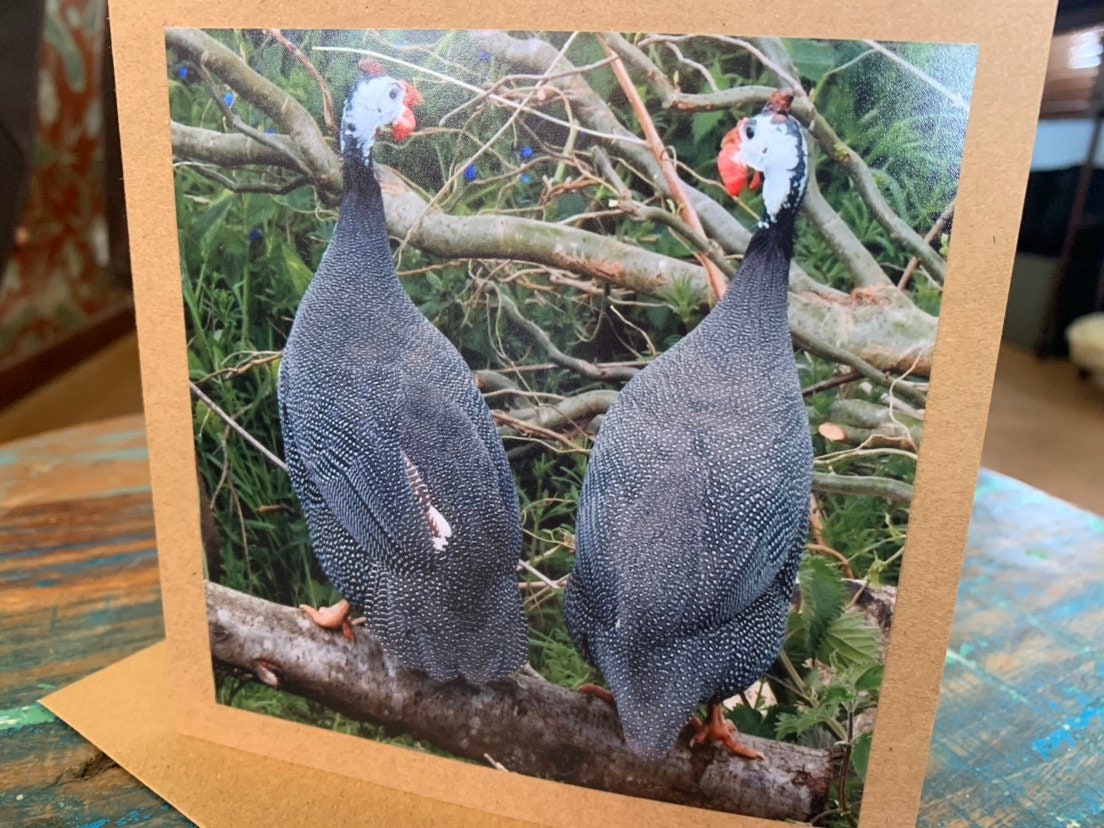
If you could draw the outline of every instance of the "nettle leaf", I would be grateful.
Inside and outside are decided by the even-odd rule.
[[[808,652],[816,653],[820,650],[830,624],[841,615],[846,598],[846,590],[839,570],[821,556],[808,555],[803,559],[799,575],[799,582],[802,599],[801,614],[804,620]]]
[[[814,82],[819,81],[827,72],[835,67],[838,63],[835,48],[831,43],[823,41],[805,40],[786,40],[785,44],[790,57],[802,76]]]
[[[872,732],[865,732],[858,737],[853,744],[851,750],[851,765],[857,775],[865,781],[872,743]]]
[[[869,663],[877,660],[879,655],[879,639],[877,631],[859,611],[848,610],[829,623],[817,652],[817,658],[825,662],[834,661],[846,666]]]
[[[854,686],[857,691],[875,694],[879,692],[884,678],[884,665],[878,663],[874,663],[865,667],[854,679]]]
[[[779,715],[775,727],[776,738],[783,739],[788,736],[797,736],[836,719],[839,713],[839,702],[836,697],[826,698],[813,707],[795,714],[783,713]]]
[[[697,144],[702,142],[722,121],[726,116],[726,112],[722,110],[717,111],[696,113],[691,120],[691,133],[693,141]]]
[[[301,297],[306,290],[313,278],[313,273],[290,246],[281,241],[280,245],[282,262],[287,275],[294,288],[297,296]]]

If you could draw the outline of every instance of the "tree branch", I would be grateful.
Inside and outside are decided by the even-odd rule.
[[[569,355],[559,349],[544,330],[523,315],[511,297],[497,284],[492,282],[497,298],[497,302],[511,321],[522,330],[525,336],[546,354],[549,360],[590,379],[605,381],[627,381],[638,373],[637,369],[629,367],[600,367],[587,361]]]
[[[864,476],[821,473],[813,473],[813,489],[818,492],[858,496],[867,496],[880,497],[889,501],[906,505],[911,503],[913,495],[913,487],[907,483],[890,478],[874,476]]]
[[[644,134],[653,157],[663,176],[667,191],[678,207],[682,219],[693,232],[703,236],[705,232],[697,213],[689,202],[672,160],[657,131],[644,103],[613,45],[629,46],[619,34],[607,33],[600,37],[608,57],[615,58],[610,67],[629,102]],[[723,295],[727,284],[720,271],[704,252],[699,251],[695,254],[705,269],[714,299],[719,300]]]
[[[280,29],[273,28],[268,30],[271,36],[299,61],[318,86],[322,95],[323,115],[324,123],[331,134],[336,134],[339,128],[334,118],[332,96],[327,81],[317,68],[298,46],[289,40]]]
[[[552,405],[520,409],[510,412],[513,416],[544,429],[557,430],[571,426],[576,427],[607,411],[617,397],[617,391],[598,389],[576,394]],[[506,429],[500,429],[500,433],[508,437],[512,432]]]
[[[704,271],[696,265],[577,228],[513,216],[492,215],[456,216],[432,208],[418,225],[409,242],[425,253],[447,259],[516,259],[565,270],[649,296],[662,297],[678,283],[685,282],[703,293],[707,289]],[[928,376],[937,319],[922,312],[896,289],[846,295],[805,278],[791,284],[790,319],[793,330],[812,340],[829,342],[884,371],[912,369],[917,376]],[[247,136],[173,124],[173,153],[196,160],[230,167],[256,163],[292,167],[272,149],[252,142]],[[404,239],[427,202],[392,170],[379,166],[379,176],[388,196],[385,202],[390,235]],[[682,225],[675,227],[692,244],[704,243]],[[717,265],[732,266],[709,247]],[[919,358],[909,351],[921,343]],[[800,284],[810,284],[812,290],[799,290]]]
[[[307,110],[283,90],[253,70],[239,57],[212,37],[197,29],[168,29],[165,36],[167,46],[221,80],[282,128],[295,160],[312,179],[323,199],[335,204],[341,193],[341,166],[338,158],[331,150],[316,123]]]
[[[741,738],[767,756],[762,762],[748,762],[715,747],[689,749],[684,738],[661,763],[645,761],[626,750],[614,709],[604,701],[522,674],[489,687],[475,688],[460,683],[436,684],[421,675],[404,669],[387,656],[369,630],[360,629],[355,644],[315,626],[299,612],[209,583],[206,588],[212,657],[218,666],[252,673],[259,679],[282,690],[319,702],[347,716],[401,730],[452,753],[483,763],[488,754],[510,771],[630,795],[770,819],[806,821],[825,807],[833,766],[830,752],[746,736]]]
[[[899,411],[894,411],[885,406],[857,399],[837,399],[829,406],[827,424],[838,426],[843,433],[843,442],[873,448],[890,447],[915,452],[922,441],[924,424],[922,420]]]
[[[840,364],[847,365],[869,380],[892,391],[912,403],[922,408],[926,405],[926,395],[905,381],[895,379],[854,354],[837,347],[806,332],[793,330],[793,337],[799,347]]]
[[[207,129],[189,126],[173,121],[171,125],[171,137],[174,156],[185,158],[225,167],[238,167],[250,165],[276,166],[292,170],[297,169],[292,160],[293,150],[285,137],[280,135],[268,136],[276,144],[287,144],[285,151],[259,143],[246,135],[238,133],[223,133]],[[318,187],[318,182],[312,179],[311,183]]]

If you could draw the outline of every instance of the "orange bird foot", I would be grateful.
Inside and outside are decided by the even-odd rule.
[[[300,605],[300,609],[319,627],[332,630],[341,629],[344,637],[351,642],[355,642],[354,626],[365,623],[365,618],[350,619],[351,609],[349,602],[343,600],[332,606],[316,609],[307,605]]]
[[[603,700],[611,704],[615,704],[613,695],[609,690],[591,683],[587,683],[577,687],[577,692],[595,697]]]
[[[723,707],[719,704],[712,706],[708,723],[703,723],[701,719],[696,716],[690,720],[695,732],[690,741],[691,746],[711,742],[719,742],[733,754],[750,760],[761,760],[765,758],[764,754],[754,749],[741,744],[736,738],[737,730],[733,722],[725,718]]]

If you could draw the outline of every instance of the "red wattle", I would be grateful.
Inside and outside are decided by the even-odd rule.
[[[410,108],[420,105],[423,101],[422,95],[414,85],[407,81],[400,81],[405,91],[404,98],[405,105]]]
[[[392,125],[391,134],[394,141],[399,142],[404,141],[412,135],[416,128],[416,120],[414,114],[411,109],[405,108],[398,118]]]
[[[717,163],[721,180],[728,194],[733,197],[737,197],[743,192],[748,180],[748,167],[736,158],[739,151],[739,145],[736,141],[723,146],[718,158]]]

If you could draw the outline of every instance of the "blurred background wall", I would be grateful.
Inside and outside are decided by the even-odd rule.
[[[104,0],[6,0],[0,7],[0,146],[3,152],[0,176],[0,408],[5,408],[134,328],[113,88]]]

